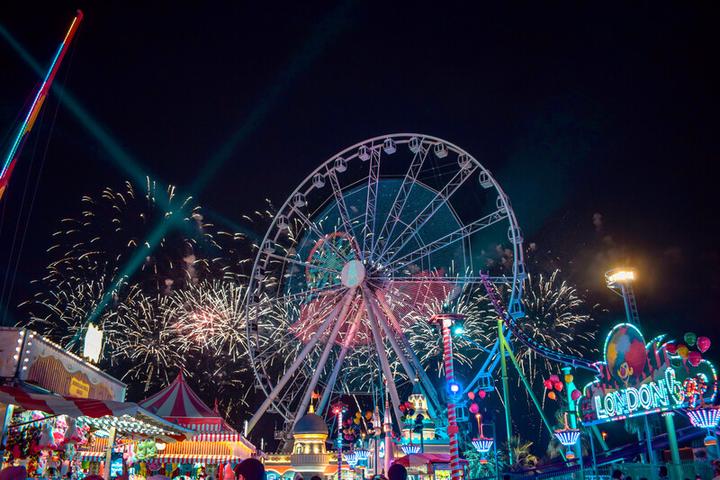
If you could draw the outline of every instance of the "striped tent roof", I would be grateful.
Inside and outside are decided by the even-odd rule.
[[[140,402],[142,407],[160,417],[195,431],[205,433],[237,433],[216,411],[207,406],[187,384],[181,371],[173,382],[161,391]]]

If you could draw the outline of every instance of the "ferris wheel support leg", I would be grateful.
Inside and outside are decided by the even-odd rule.
[[[398,423],[402,417],[399,409],[400,401],[396,386],[394,382],[388,359],[382,339],[378,330],[378,323],[372,310],[368,308],[368,322],[371,328],[375,345],[389,392],[393,405],[393,409]],[[366,304],[369,304],[369,299],[363,291]]]
[[[318,415],[322,416],[324,410],[328,403],[341,368],[343,364],[350,345],[353,341],[356,333],[359,328],[363,315],[363,310],[361,305],[357,312],[356,317],[347,336],[344,341],[340,352],[327,383],[321,399],[316,410]]]
[[[307,409],[312,398],[313,393],[329,356],[334,346],[338,334],[353,300],[354,300],[357,287],[353,287],[344,296],[341,310],[336,320],[330,335],[324,348],[317,366],[308,386],[302,401],[297,411],[293,424],[293,428],[300,418],[305,415]]]
[[[375,302],[373,302],[372,294],[367,294],[371,304],[368,307],[372,309],[374,314],[386,337],[389,341],[403,368],[411,381],[414,381],[416,376],[418,375],[410,364],[404,353],[400,347],[391,329],[386,322],[381,322],[380,319],[383,315]]]
[[[439,413],[442,409],[438,402],[439,398],[438,394],[421,363],[414,353],[407,339],[403,334],[400,337],[403,345],[408,353],[417,373],[418,373],[422,385],[429,400],[429,412],[432,418],[438,418]],[[391,320],[394,330],[401,331],[400,325],[395,315],[389,306],[382,292],[377,292],[376,297],[381,307],[387,316]]]
[[[252,431],[255,425],[269,407],[286,384],[314,347],[325,332],[330,322],[337,314],[341,307],[339,302],[328,315],[323,322],[317,331],[299,354],[280,380],[248,422],[248,432]]]

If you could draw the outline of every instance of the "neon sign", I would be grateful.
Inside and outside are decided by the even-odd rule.
[[[696,366],[691,365],[679,356],[670,354],[665,348],[664,336],[657,337],[646,344],[642,334],[634,325],[624,323],[614,327],[607,336],[604,347],[605,361],[594,364],[598,372],[597,379],[586,386],[578,403],[578,415],[585,426],[670,410],[696,404],[701,396],[704,401],[713,401],[717,390],[717,378],[714,367],[707,360],[703,360]],[[689,384],[703,384],[706,388],[688,389]]]
[[[668,368],[665,372],[665,378],[643,384],[639,388],[631,387],[607,393],[602,397],[594,396],[595,410],[599,419],[610,419],[623,416],[629,417],[644,413],[655,412],[681,406],[685,398],[681,383],[677,381],[674,370]]]

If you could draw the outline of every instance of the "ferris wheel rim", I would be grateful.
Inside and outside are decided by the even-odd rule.
[[[393,133],[369,138],[356,143],[330,156],[307,175],[287,197],[268,227],[255,257],[247,291],[248,299],[246,303],[246,336],[248,340],[250,359],[257,382],[267,396],[274,387],[264,367],[255,361],[255,353],[251,339],[251,309],[259,304],[254,302],[255,295],[261,293],[262,280],[254,278],[263,257],[262,247],[270,240],[276,242],[278,231],[278,221],[281,214],[297,211],[291,204],[298,193],[306,193],[312,189],[302,190],[312,183],[313,178],[320,173],[326,176],[334,175],[337,181],[338,176],[328,165],[341,157],[348,161],[357,157],[357,150],[364,145],[375,145],[376,142],[388,139],[402,139],[397,144],[407,144],[414,138],[431,145],[443,144],[456,153],[466,155],[483,172],[487,172],[492,186],[497,192],[507,213],[506,221],[512,227],[509,232],[514,236],[520,230],[514,211],[510,205],[509,198],[499,183],[487,168],[476,158],[464,149],[453,143],[435,136],[418,133]],[[524,270],[522,239],[511,238],[513,256],[512,277],[506,277],[512,285],[510,301],[518,301],[522,294]],[[323,207],[307,215],[305,227],[310,227],[311,220]],[[284,413],[277,409],[277,412],[287,419],[293,413],[288,411]],[[329,196],[326,200],[328,205],[333,205],[333,197]],[[258,367],[263,369],[262,374],[258,372]],[[355,152],[355,154],[345,157],[350,152]],[[267,384],[261,377],[268,378]],[[355,234],[354,228],[350,233]],[[267,299],[272,302],[273,298]]]

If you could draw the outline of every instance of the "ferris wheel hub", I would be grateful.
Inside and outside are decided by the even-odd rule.
[[[359,260],[355,259],[346,263],[343,267],[341,273],[341,281],[344,286],[350,288],[359,286],[364,281],[366,272],[363,263]]]

